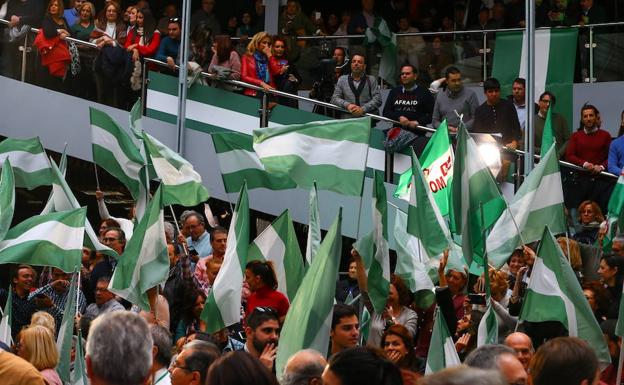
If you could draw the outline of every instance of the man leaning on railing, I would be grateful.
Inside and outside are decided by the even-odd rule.
[[[331,101],[332,104],[343,108],[351,112],[341,114],[341,118],[359,117],[367,113],[378,114],[378,110],[382,103],[382,100],[377,82],[374,76],[366,75],[366,57],[361,54],[354,54],[351,60],[351,74],[347,75],[342,75],[338,80]]]

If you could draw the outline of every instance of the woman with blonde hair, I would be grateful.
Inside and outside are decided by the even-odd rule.
[[[573,239],[581,243],[593,245],[597,240],[599,235],[600,225],[605,219],[600,206],[595,201],[585,200],[578,207],[580,229],[574,234]]]
[[[288,69],[284,66],[281,71],[276,62],[269,59],[272,55],[271,46],[271,36],[266,32],[258,32],[252,37],[250,42],[247,47],[247,53],[242,57],[241,74],[242,81],[262,87],[266,91],[275,89],[274,77]],[[257,96],[257,91],[250,89],[245,89],[244,94],[250,96]]]
[[[54,368],[58,365],[59,356],[53,334],[44,326],[35,325],[27,328],[20,332],[20,338],[17,347],[17,355],[29,362],[42,374],[47,384],[52,385],[64,385]]]
[[[53,336],[56,334],[56,325],[54,317],[50,313],[43,311],[36,311],[31,317],[31,321],[29,326],[42,326],[47,328],[51,332]]]

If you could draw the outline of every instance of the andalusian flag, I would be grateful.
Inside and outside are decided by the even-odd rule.
[[[386,21],[380,17],[376,17],[372,28],[366,28],[365,35],[364,45],[371,44],[377,42],[382,48],[382,56],[379,65],[379,77],[393,86],[397,84],[398,74],[397,57],[398,51],[396,34],[392,32]]]
[[[0,163],[9,157],[15,177],[15,186],[26,188],[30,190],[40,186],[49,185],[52,183],[52,177],[50,169],[50,164],[39,137],[28,139],[18,139],[8,138],[0,143]]]
[[[92,144],[93,158],[94,162],[120,181],[128,188],[134,199],[138,199],[141,193],[140,188],[141,184],[145,184],[145,160],[141,155],[139,149],[128,134],[119,126],[115,120],[105,113],[93,108],[89,108],[90,116],[92,136]]]
[[[226,193],[237,193],[246,180],[249,191],[256,188],[264,188],[272,190],[295,189],[296,185],[287,174],[268,173],[254,151],[252,137],[248,135],[231,132],[220,132],[211,135],[219,164]]]
[[[407,232],[417,238],[420,242],[428,258],[435,258],[442,254],[444,250],[448,248],[450,242],[450,233],[445,221],[436,204],[423,174],[421,166],[414,152],[412,150],[412,168],[413,172],[409,203],[408,214]]]
[[[0,183],[0,241],[4,238],[10,227],[13,217],[15,205],[15,185],[14,174],[9,159],[6,158],[2,167]]]
[[[109,286],[109,290],[132,303],[139,305],[144,311],[150,311],[150,306],[147,294],[148,290],[160,284],[166,282],[169,271],[169,260],[164,228],[164,218],[162,200],[162,185],[154,195],[148,206],[146,213],[135,228],[132,237],[128,242],[122,255],[113,273]]]
[[[345,195],[361,196],[364,179],[371,127],[370,118],[363,118],[312,122],[304,124],[262,128],[254,130],[254,148],[265,168],[270,173],[287,174],[301,188],[311,188],[315,180],[319,189],[333,191]]]
[[[250,223],[249,212],[249,203],[246,184],[243,184],[231,221],[223,264],[210,292],[200,318],[205,321],[207,326],[207,332],[212,333],[239,322],[241,317],[241,295],[245,269],[248,255]]]
[[[437,267],[432,262],[438,262],[428,257],[419,239],[410,234],[406,231],[408,219],[408,215],[397,209],[395,218],[394,233],[397,257],[395,273],[403,279],[412,293],[414,293],[415,301],[419,308],[428,308],[435,300],[434,285],[429,273],[432,269],[437,275]]]
[[[3,241],[0,242],[0,263],[21,263],[26,264],[57,267],[66,272],[74,271],[75,267],[81,265],[83,239],[85,230],[86,208],[80,208],[75,210],[52,213],[45,215],[33,216],[17,225],[8,231]]]
[[[488,257],[491,264],[496,268],[502,267],[515,249],[520,247],[522,243],[530,243],[540,240],[543,234],[543,226],[548,226],[555,234],[567,232],[566,221],[564,215],[564,199],[556,149],[553,142],[547,153],[529,174],[512,199],[507,210],[505,210],[492,229],[487,239]]]
[[[545,227],[534,264],[520,316],[521,320],[533,322],[554,321],[560,321],[566,328],[570,336],[578,337],[585,340],[594,350],[598,357],[600,362],[607,364],[611,362],[608,348],[600,328],[585,296],[576,276],[563,252],[547,227]]]
[[[446,368],[461,365],[461,362],[457,353],[454,342],[448,328],[443,316],[441,310],[437,307],[435,318],[426,364],[425,375],[437,372]]]
[[[135,141],[143,141],[142,133],[143,129],[142,124],[142,101],[139,97],[131,109],[129,117],[129,126],[134,137]]]
[[[312,263],[313,258],[320,246],[321,240],[320,217],[318,202],[318,194],[316,182],[314,182],[311,190],[310,188],[308,232],[306,245],[305,258],[308,268]]]
[[[53,178],[52,192],[50,200],[44,209],[41,214],[44,215],[49,213],[77,209],[81,207],[67,183],[61,171],[51,159],[52,172]],[[100,243],[98,236],[88,220],[85,217],[84,229],[86,236],[84,240],[85,245],[90,248],[115,258],[119,258],[119,255],[113,250],[107,246]]]
[[[89,383],[88,378],[86,374],[86,370],[85,353],[82,341],[82,334],[79,328],[76,338],[77,340],[76,346],[76,350],[74,364],[74,368],[71,373],[72,385],[88,385]]]
[[[12,330],[11,326],[12,322],[12,299],[13,295],[11,285],[9,288],[7,299],[4,310],[2,314],[2,318],[0,320],[0,342],[2,342],[9,346],[12,346]]]
[[[328,348],[336,285],[342,249],[341,225],[342,215],[342,209],[340,209],[335,221],[329,229],[312,263],[307,272],[286,316],[279,339],[286,342],[280,345],[276,359],[276,372],[281,374],[288,359],[297,352],[303,349],[312,348],[325,355]]]
[[[450,213],[450,229],[454,234],[462,236],[462,249],[466,260],[469,264],[474,260],[479,266],[483,266],[483,258],[485,243],[483,236],[483,228],[488,229],[495,223],[505,209],[506,204],[490,171],[480,154],[476,144],[467,132],[465,127],[462,123],[459,128],[455,164],[454,177],[452,187]],[[482,223],[480,208],[481,203],[483,207],[484,220]]]
[[[249,246],[248,258],[248,262],[253,260],[272,261],[278,281],[278,286],[277,290],[285,294],[292,302],[303,279],[305,272],[303,261],[297,238],[289,211],[285,210],[282,214],[275,219]]]
[[[486,310],[478,326],[477,335],[477,347],[488,344],[498,344],[498,320],[492,305],[490,279],[487,252],[483,264],[486,305]]]
[[[540,154],[540,158],[543,159],[548,152],[551,146],[555,143],[554,134],[552,126],[552,108],[549,108],[547,112],[541,140]],[[560,144],[563,145],[563,143]]]
[[[453,173],[453,160],[454,156],[452,147],[450,142],[446,120],[444,120],[433,135],[432,135],[420,157],[421,165],[427,186],[431,192],[442,216],[446,216],[449,212],[449,199],[450,189]],[[409,190],[412,183],[412,168],[408,168],[400,177],[394,196],[409,201]]]
[[[63,311],[63,315],[57,338],[57,349],[59,353],[59,362],[56,368],[57,372],[65,384],[71,382],[71,359],[73,334],[77,305],[78,275],[75,271],[71,279],[69,290]],[[76,265],[75,268],[79,268],[80,265]]]
[[[573,121],[573,104],[572,93],[577,47],[577,40],[578,28],[558,28],[554,29],[539,30],[535,32],[535,101],[546,90],[553,92],[557,98],[557,106],[559,111],[569,122]],[[525,31],[512,32],[497,32],[493,59],[492,76],[500,81],[502,86],[501,93],[505,95],[510,94],[513,80],[519,77],[527,79],[527,65],[528,61],[527,38]],[[527,108],[530,112],[533,108]]]
[[[162,204],[165,205],[177,204],[188,207],[197,205],[209,199],[209,194],[206,188],[202,184],[201,176],[195,171],[191,163],[147,133],[143,131],[143,138],[152,165],[158,177],[161,181],[162,195]]]

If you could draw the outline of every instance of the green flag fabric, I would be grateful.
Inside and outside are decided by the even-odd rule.
[[[567,232],[564,214],[563,193],[556,148],[553,142],[549,150],[537,165],[529,174],[512,199],[507,210],[505,210],[492,229],[487,239],[488,257],[491,264],[496,268],[502,267],[515,249],[521,246],[521,240],[525,243],[530,243],[540,240],[543,234],[543,226],[547,225],[555,234]]]
[[[75,355],[74,368],[71,373],[72,385],[89,385],[89,380],[86,374],[86,370],[85,353],[81,336],[82,334],[79,328],[76,338],[77,340],[76,347],[76,351]]]
[[[12,330],[11,326],[12,322],[12,299],[13,295],[11,286],[9,289],[7,299],[0,321],[0,342],[4,343],[8,346],[12,346],[13,343],[12,338]]]
[[[86,207],[72,210],[30,217],[8,231],[3,241],[0,242],[0,263],[19,263],[44,266],[56,266],[66,272],[73,271],[75,267],[81,265],[83,240],[85,229]]]
[[[13,169],[16,187],[26,188],[30,190],[40,186],[49,185],[53,182],[50,170],[50,164],[39,137],[28,139],[18,139],[8,138],[0,142],[0,162],[4,163],[5,159],[9,158]]]
[[[57,338],[57,349],[59,353],[59,362],[56,368],[57,373],[63,382],[67,383],[71,382],[71,362],[72,344],[74,325],[74,320],[76,315],[78,282],[78,275],[75,271],[71,279],[69,290],[63,313],[62,321],[59,330]],[[79,268],[80,263],[73,268]]]
[[[550,148],[554,143],[554,137],[552,125],[552,108],[549,108],[547,113],[543,130],[540,151],[540,158],[543,159],[546,155]],[[559,144],[563,146],[563,143]]]
[[[370,118],[363,118],[312,122],[303,124],[254,129],[254,149],[268,173],[287,174],[299,187],[310,188],[316,180],[318,189],[334,191],[344,195],[361,196],[365,173],[371,127]]]
[[[143,132],[143,138],[152,165],[158,177],[161,181],[162,195],[162,205],[178,204],[189,207],[197,205],[209,199],[209,194],[207,189],[202,184],[201,176],[195,171],[192,165],[178,154],[144,131]]]
[[[426,362],[425,375],[437,372],[446,368],[461,365],[461,362],[455,348],[454,342],[448,328],[441,311],[438,307],[436,311],[431,340]]]
[[[250,245],[248,253],[248,261],[256,260],[271,261],[274,267],[278,282],[278,286],[277,290],[285,294],[291,302],[295,296],[303,278],[305,271],[302,257],[297,238],[289,211],[285,210],[282,214],[275,219]]]
[[[481,157],[475,142],[468,134],[464,125],[460,124],[458,138],[451,195],[450,224],[451,232],[462,237],[462,248],[464,256],[469,265],[474,261],[482,267],[485,242],[483,235],[483,228],[490,228],[506,208],[506,204],[488,167]],[[484,216],[484,224],[481,220],[480,204],[483,204]]]
[[[253,148],[253,140],[251,136],[232,132],[220,132],[211,135],[218,161],[220,166],[221,174],[226,193],[234,193],[238,192],[245,181],[247,182],[247,189],[252,190],[258,188],[265,188],[271,190],[277,190],[292,189],[296,188],[296,183],[286,174],[273,173],[268,173],[259,159]]]
[[[321,240],[320,217],[318,202],[318,193],[316,183],[315,181],[311,189],[310,188],[308,230],[305,254],[305,260],[308,268],[311,264],[314,256],[320,246]]]
[[[573,89],[577,44],[578,28],[557,28],[555,29],[541,29],[535,32],[535,52],[540,52],[535,57],[535,101],[546,90],[553,92],[557,97],[557,112],[561,113],[569,123],[573,121]],[[500,81],[502,94],[506,95],[510,94],[513,81],[517,78],[527,78],[527,39],[525,31],[497,32],[496,37],[492,69],[492,76]]]
[[[407,232],[414,236],[419,240],[428,258],[433,258],[439,256],[448,246],[450,242],[450,233],[446,224],[434,200],[417,157],[412,150],[412,168],[413,172],[408,211],[408,215]]]
[[[169,270],[169,260],[164,228],[164,217],[162,201],[162,185],[154,195],[148,206],[146,213],[135,228],[132,238],[128,242],[111,278],[109,285],[109,290],[132,303],[137,305],[147,312],[151,309],[146,292],[150,289],[167,281]]]
[[[15,206],[15,183],[13,169],[7,156],[4,162],[1,173],[0,186],[0,241],[3,240],[10,227],[13,217]]]
[[[239,322],[241,315],[241,295],[248,254],[250,225],[249,210],[249,203],[246,185],[244,182],[231,221],[228,234],[227,245],[223,264],[209,294],[200,318],[205,321],[207,326],[207,332],[212,333]]]
[[[598,357],[600,362],[607,364],[611,362],[609,352],[601,330],[573,270],[558,244],[547,227],[545,227],[535,260],[520,316],[521,320],[534,322],[553,321],[560,321],[566,328],[570,336],[578,337],[585,340],[594,350]]]
[[[372,231],[373,249],[373,257],[368,272],[368,291],[375,313],[380,314],[384,311],[389,293],[390,277],[390,264],[388,238],[387,199],[385,186],[381,172],[374,171],[372,206],[373,233]]]
[[[396,34],[392,32],[384,19],[380,17],[376,17],[372,28],[367,28],[365,32],[365,39],[364,44],[371,44],[378,42],[382,49],[382,54],[379,66],[379,77],[383,79],[385,82],[395,86],[399,77],[398,72],[397,57],[398,51]]]
[[[120,181],[128,188],[134,199],[138,199],[140,195],[140,185],[145,183],[144,169],[145,161],[141,155],[139,150],[129,135],[107,114],[94,108],[89,108],[90,115],[92,138],[92,144],[93,158],[94,162]]]
[[[441,215],[445,216],[449,214],[449,201],[450,189],[453,173],[453,162],[454,156],[452,147],[450,142],[446,120],[444,120],[427,143],[420,157],[421,165],[425,179],[439,209]],[[409,201],[409,186],[411,186],[413,173],[412,168],[408,168],[400,177],[394,196]]]
[[[342,248],[341,226],[342,222],[342,209],[340,209],[334,222],[328,231],[313,261],[306,274],[286,316],[279,339],[284,342],[278,349],[276,360],[276,373],[283,373],[283,369],[288,359],[295,353],[303,349],[312,348],[325,355],[329,345],[329,338],[337,278]]]

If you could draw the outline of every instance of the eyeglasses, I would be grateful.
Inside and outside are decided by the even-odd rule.
[[[169,21],[171,23],[177,23],[181,20],[177,17],[173,18],[170,18]]]
[[[103,238],[103,242],[107,243],[116,241],[120,240],[118,238],[114,238],[106,237],[108,238]]]
[[[173,369],[177,368],[191,372],[192,370],[187,366],[183,366],[175,362],[172,362],[169,367],[169,370],[173,370]]]

